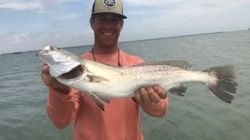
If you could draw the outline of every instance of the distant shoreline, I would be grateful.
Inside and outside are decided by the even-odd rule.
[[[161,37],[154,38],[144,39],[134,40],[121,42],[119,43],[124,43],[138,41],[154,40],[162,39],[171,38],[177,38],[181,37],[194,36],[203,35],[214,34],[225,33],[227,32],[211,32],[209,33],[202,33],[194,34],[180,35],[175,36]]]
[[[24,52],[22,52],[13,52],[13,54],[20,54]]]
[[[177,38],[181,37],[196,36],[202,35],[217,34],[231,32],[244,31],[246,30],[238,30],[236,31],[221,31],[215,32],[203,33],[191,34],[172,36],[161,37],[141,39],[135,40],[124,41],[118,42],[121,44],[130,42],[139,41],[154,40],[162,39],[171,38]],[[37,50],[29,50],[27,51],[14,52],[4,53],[0,53],[0,55],[9,54],[19,54],[27,52],[39,51]],[[92,45],[90,44],[86,44],[88,45],[78,45],[74,46],[64,47],[62,48],[68,48],[83,47],[88,47]],[[250,28],[248,29],[249,31],[250,29]]]

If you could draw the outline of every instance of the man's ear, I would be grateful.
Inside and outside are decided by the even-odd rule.
[[[121,20],[121,25],[123,29],[124,21],[125,20]]]
[[[93,30],[94,19],[92,16],[89,21],[91,27]]]

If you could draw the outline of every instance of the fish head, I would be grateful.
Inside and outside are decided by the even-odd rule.
[[[49,65],[52,65],[57,63],[57,60],[59,60],[61,56],[62,58],[63,56],[63,55],[59,53],[58,52],[58,48],[56,48],[50,45],[48,45],[46,46],[36,54],[40,59]]]
[[[38,57],[49,66],[49,69],[51,76],[56,78],[64,74],[68,73],[73,70],[79,70],[80,67],[78,66],[84,67],[84,60],[77,56],[65,50],[51,46],[52,45],[47,45],[40,51],[37,54]]]

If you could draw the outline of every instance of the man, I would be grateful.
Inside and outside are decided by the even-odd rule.
[[[164,90],[158,86],[143,87],[135,91],[135,98],[117,99],[111,99],[110,104],[105,104],[105,111],[100,110],[92,100],[90,97],[76,90],[61,84],[51,77],[48,71],[48,66],[43,64],[41,76],[45,84],[49,89],[49,94],[47,106],[47,112],[49,117],[57,128],[61,128],[65,127],[73,121],[75,125],[74,130],[74,139],[77,140],[143,140],[139,110],[139,106],[148,114],[153,116],[162,117],[164,116],[167,110],[168,103],[166,95]],[[83,58],[115,66],[132,66],[143,62],[143,60],[137,57],[130,55],[118,49],[118,39],[124,23],[123,19],[127,19],[123,12],[121,0],[95,0],[92,9],[92,14],[90,20],[91,27],[94,32],[95,41],[92,50],[82,55]]]

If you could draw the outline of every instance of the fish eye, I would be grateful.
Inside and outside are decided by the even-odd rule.
[[[49,51],[54,50],[53,46],[49,45],[46,45],[43,50],[45,51]]]
[[[53,51],[56,49],[52,46],[50,46],[50,50]]]

